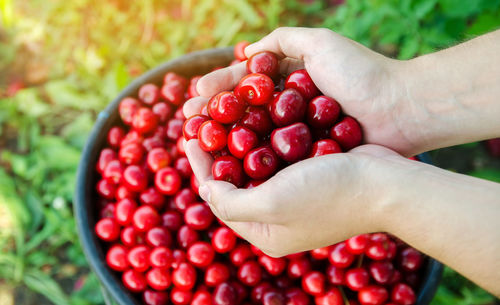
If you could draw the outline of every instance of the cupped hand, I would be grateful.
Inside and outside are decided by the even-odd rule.
[[[201,185],[199,191],[202,198],[207,201],[214,214],[245,239],[271,256],[280,256],[333,244],[358,234],[383,230],[382,222],[377,217],[378,207],[388,199],[385,178],[395,174],[394,168],[408,165],[409,161],[390,150],[376,145],[366,145],[355,148],[348,153],[333,154],[304,160],[286,167],[261,185],[250,189],[239,189],[227,182],[213,180],[211,174],[212,156],[200,149],[197,140],[190,140],[185,144],[186,152],[194,172]]]
[[[407,156],[421,152],[416,142],[418,130],[407,125],[411,110],[403,101],[405,86],[399,78],[400,62],[385,57],[353,41],[326,29],[298,28],[278,28],[263,39],[247,47],[245,52],[248,57],[260,51],[270,51],[275,53],[282,59],[280,68],[282,73],[287,74],[299,69],[305,68],[317,86],[325,95],[335,98],[341,105],[344,112],[356,118],[363,128],[365,143],[382,145]],[[184,112],[187,118],[198,113],[213,95],[225,90],[232,90],[246,73],[246,61],[239,64],[212,72],[199,80],[197,88],[201,96],[189,100],[184,107]]]

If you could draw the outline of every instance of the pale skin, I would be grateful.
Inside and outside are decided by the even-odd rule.
[[[200,149],[196,139],[185,143],[187,155],[200,185],[200,196],[208,202],[213,212],[239,234],[271,256],[279,256],[329,245],[358,234],[381,231],[393,234],[419,250],[443,262],[494,294],[500,297],[500,184],[494,183],[450,172],[404,158],[428,150],[500,136],[500,31],[496,31],[443,51],[404,61],[389,59],[327,29],[280,28],[244,50],[247,56],[265,50],[274,52],[282,58],[281,70],[286,73],[305,67],[323,94],[336,98],[346,113],[358,119],[363,129],[365,144],[343,154],[334,154],[301,161],[286,168],[258,187],[251,189],[237,189],[231,184],[211,178],[212,157]],[[247,72],[244,63],[216,71],[199,80],[198,89],[201,96],[188,101],[183,108],[186,118],[198,113],[210,97],[223,90],[231,90]]]

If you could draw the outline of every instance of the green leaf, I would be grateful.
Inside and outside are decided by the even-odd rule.
[[[57,282],[47,275],[35,269],[31,269],[25,273],[23,277],[23,281],[26,286],[34,291],[43,295],[52,302],[57,305],[69,305],[69,299]]]
[[[416,0],[418,1],[413,1],[412,10],[414,15],[417,19],[421,19],[429,13],[435,6],[437,2],[437,0]]]
[[[417,36],[408,36],[404,41],[399,53],[398,58],[401,59],[409,59],[415,56],[417,53],[419,49],[419,40]]]
[[[496,29],[500,27],[500,13],[497,12],[496,14],[484,14],[479,16],[470,27],[466,30],[466,35],[471,36],[476,36],[481,35]]]
[[[469,173],[469,175],[479,178],[488,180],[500,183],[500,170],[496,169],[489,169],[485,168],[483,169],[479,169]]]
[[[478,12],[480,6],[481,0],[469,0],[465,1],[459,0],[439,0],[442,9],[445,14],[450,17],[461,17],[461,18],[469,16]]]

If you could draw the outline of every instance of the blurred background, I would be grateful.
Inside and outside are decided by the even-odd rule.
[[[70,304],[75,305],[104,304],[96,277],[90,272],[78,240],[72,212],[72,204],[76,169],[83,145],[97,115],[117,93],[135,77],[164,61],[195,50],[232,45],[241,40],[255,41],[278,26],[305,26],[330,28],[393,58],[406,59],[444,48],[500,27],[500,0],[301,0],[71,0],[0,0],[0,305],[23,304]],[[473,143],[431,152],[435,162],[440,167],[500,182],[500,140]],[[447,268],[442,283],[432,304],[493,304],[494,297]]]

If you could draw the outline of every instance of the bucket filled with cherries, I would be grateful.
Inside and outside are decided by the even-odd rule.
[[[288,75],[280,75],[278,58],[273,53],[261,52],[247,59],[242,51],[247,43],[242,42],[233,49],[217,49],[193,53],[162,65],[137,79],[101,113],[84,150],[78,173],[75,210],[80,237],[89,262],[99,278],[108,301],[120,304],[231,305],[242,304],[285,305],[371,305],[394,304],[399,305],[428,304],[435,293],[442,271],[442,265],[387,233],[374,233],[355,236],[334,245],[277,258],[268,256],[239,236],[215,217],[208,206],[198,195],[198,184],[185,155],[183,140],[198,139],[200,147],[214,156],[212,171],[214,179],[227,181],[241,188],[255,187],[289,164],[308,158],[348,151],[362,142],[362,131],[356,119],[342,114],[341,106],[334,98],[322,95],[305,70],[298,70]],[[196,83],[202,75],[214,69],[245,60],[248,73],[232,91],[222,92],[211,98],[200,114],[186,119],[181,106],[187,99],[197,96]]]

